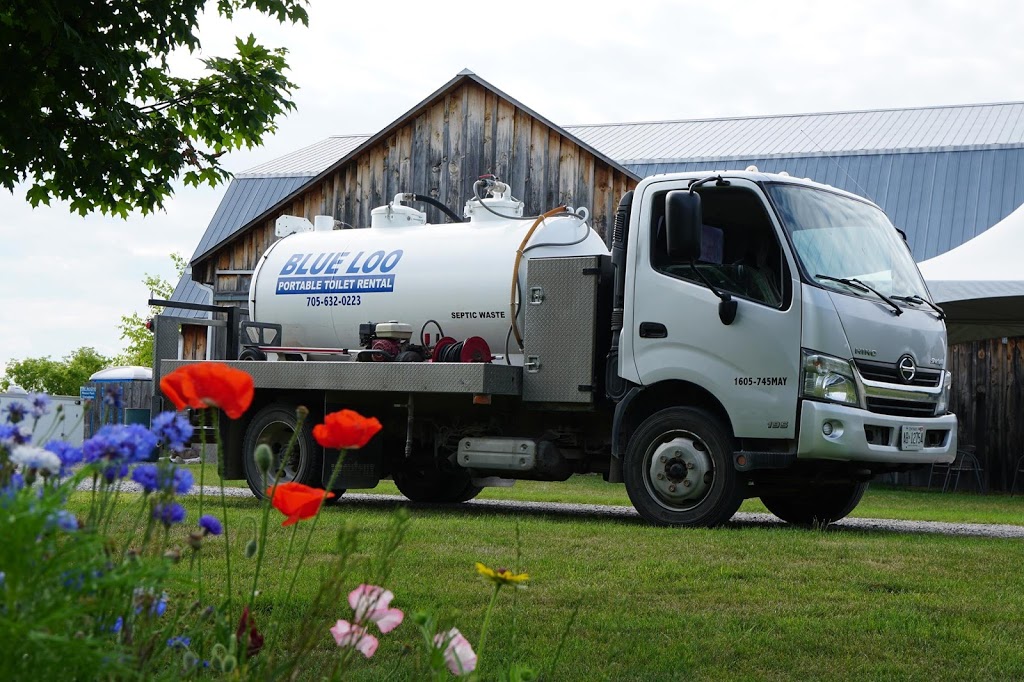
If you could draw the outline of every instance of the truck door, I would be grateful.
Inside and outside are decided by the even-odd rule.
[[[650,184],[641,199],[639,221],[629,239],[633,270],[632,305],[627,305],[624,321],[630,337],[638,382],[644,386],[667,380],[686,380],[709,390],[726,407],[737,438],[795,438],[801,335],[800,287],[788,248],[777,220],[761,189],[749,180],[730,179],[727,186],[707,185],[700,187],[703,215],[701,258],[696,263],[671,261],[667,253],[664,222],[665,197],[669,190],[686,189],[686,182],[676,180]],[[719,299],[693,270],[697,268],[719,291],[729,293],[739,304],[735,320],[727,326],[719,319]]]

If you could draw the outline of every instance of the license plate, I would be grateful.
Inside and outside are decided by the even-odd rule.
[[[904,451],[917,451],[922,449],[924,445],[925,427],[921,426],[903,426],[901,430],[901,444],[900,449]]]

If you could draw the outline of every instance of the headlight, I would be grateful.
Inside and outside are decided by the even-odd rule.
[[[811,398],[855,406],[860,405],[853,368],[849,362],[830,356],[804,350],[802,368],[802,396]]]
[[[935,414],[938,416],[944,415],[947,411],[949,406],[949,400],[951,388],[951,373],[948,371],[944,371],[943,384],[943,388],[939,400],[936,405]]]

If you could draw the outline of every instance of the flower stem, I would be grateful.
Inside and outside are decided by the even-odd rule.
[[[223,533],[225,545],[225,559],[227,594],[227,607],[230,612],[233,594],[232,590],[230,546],[229,537],[229,526],[224,481],[223,476],[220,476],[220,495],[223,518]],[[218,462],[223,462],[224,452],[219,425],[220,415],[219,410],[213,413],[213,424],[217,448]]]
[[[482,660],[489,623],[498,595],[502,586],[502,583],[495,583],[495,588],[486,612],[478,642],[477,654],[478,658]]]
[[[346,454],[343,449],[340,453],[327,485],[327,488],[321,498],[315,515],[305,540],[304,545],[290,583],[285,602],[290,601],[296,580],[308,551],[309,544],[318,522],[321,515],[321,511],[327,498],[327,494],[332,488],[340,472],[342,463]]]
[[[262,500],[262,518],[261,527],[258,537],[257,559],[252,586],[248,602],[251,611],[258,585],[259,578],[263,561],[269,518],[269,511],[286,463],[290,457],[297,440],[298,434],[302,428],[303,420],[301,416],[297,418],[297,423],[283,454],[280,458],[279,464],[275,473],[273,483],[268,492]],[[263,477],[262,483],[264,487],[267,483],[266,476],[270,470],[260,472]],[[245,453],[244,456],[254,456],[254,453]],[[285,566],[287,566],[288,557],[286,555]],[[291,544],[287,553],[290,554]]]
[[[198,512],[200,519],[203,515],[204,481],[204,477],[206,457],[206,440],[207,434],[206,427],[206,409],[199,411],[200,425],[200,467],[198,497]],[[198,564],[197,569],[198,581],[197,585],[199,602],[203,603],[204,598],[203,579],[203,558],[201,552],[196,560]],[[227,521],[225,518],[224,522],[226,525]]]

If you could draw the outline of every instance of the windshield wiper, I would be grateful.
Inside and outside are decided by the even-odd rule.
[[[902,308],[895,303],[892,299],[858,279],[854,278],[839,278],[822,274],[816,274],[815,278],[838,282],[860,291],[873,293],[893,308],[894,315],[900,316],[903,312]]]
[[[923,304],[931,308],[936,313],[939,320],[945,319],[946,315],[940,307],[916,294],[914,295],[895,295],[891,297],[892,299],[920,305]]]

